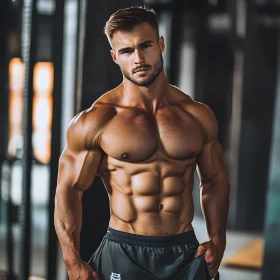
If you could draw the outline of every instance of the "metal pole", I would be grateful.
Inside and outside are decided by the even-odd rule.
[[[0,120],[2,135],[0,139],[0,163],[1,169],[6,157],[7,153],[8,139],[8,98],[9,94],[7,85],[8,83],[8,50],[7,45],[8,39],[8,35],[10,31],[9,24],[10,6],[8,0],[2,0],[0,4],[0,36],[1,40],[0,51],[1,60],[2,62],[0,66],[0,86],[1,96],[0,101],[1,99],[0,106]],[[0,196],[0,221],[1,222],[1,214],[2,206],[1,208],[2,200]],[[1,180],[0,182],[0,194],[1,196],[1,191],[2,187]]]
[[[243,0],[239,0],[235,1],[228,0],[229,16],[230,14],[231,24],[229,36],[229,44],[232,49],[234,53],[233,81],[232,92],[232,99],[230,139],[230,147],[229,174],[231,185],[231,189],[230,198],[233,203],[231,203],[228,220],[228,228],[235,228],[236,224],[236,220],[235,220],[237,209],[237,204],[236,200],[238,188],[237,186],[238,182],[239,147],[241,132],[242,110],[242,99],[243,91],[242,93],[244,71],[243,67],[244,63],[244,53],[243,48],[240,43],[241,42],[242,30],[238,27],[239,21],[242,21],[245,27],[246,16],[245,18],[245,11],[240,11]]]
[[[30,226],[31,228],[31,173],[33,152],[32,149],[32,119],[33,97],[33,70],[35,62],[36,44],[36,29],[37,25],[36,8],[36,0],[25,0],[23,4],[22,25],[22,55],[25,68],[25,76],[23,102],[24,106],[23,111],[23,152],[22,165],[23,169],[22,188],[22,204],[20,208],[21,239],[20,254],[20,272],[19,279],[26,280],[29,278],[30,271],[31,233]]]
[[[49,201],[49,214],[48,241],[47,274],[47,280],[53,280],[57,279],[57,238],[54,226],[54,201],[56,188],[57,178],[58,162],[61,150],[61,123],[62,113],[61,115],[62,107],[62,92],[63,52],[64,18],[64,14],[65,0],[56,0],[56,9],[54,14],[53,35],[53,52],[54,74],[53,104],[52,136],[51,151],[50,174]]]
[[[13,233],[12,227],[13,225],[12,204],[11,189],[11,175],[13,162],[11,160],[7,160],[5,165],[3,166],[4,171],[2,170],[7,186],[7,216],[7,246],[7,252],[8,270],[8,274],[11,278],[14,273],[14,251],[13,240],[14,242]]]
[[[78,8],[77,29],[77,36],[76,57],[76,68],[75,66],[76,72],[76,84],[75,82],[76,102],[74,112],[77,113],[81,111],[82,91],[83,75],[83,71],[84,49],[85,41],[86,19],[86,11],[87,1],[85,0],[78,0]]]
[[[11,188],[11,172],[13,161],[11,160],[1,161],[0,178],[1,182],[3,185],[3,193],[5,193],[6,200],[4,212],[5,214],[5,220],[7,229],[6,232],[6,243],[5,250],[6,248],[7,267],[7,271],[0,273],[0,279],[2,279],[1,276],[3,276],[5,280],[6,278],[12,280],[17,279],[14,273],[14,251],[13,240],[14,242],[13,230],[12,225],[13,227],[13,213],[12,209]]]

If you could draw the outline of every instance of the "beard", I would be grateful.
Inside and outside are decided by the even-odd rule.
[[[121,71],[125,78],[126,78],[133,83],[138,86],[148,86],[152,84],[159,75],[163,69],[163,59],[161,54],[161,57],[159,61],[155,64],[153,68],[153,72],[147,77],[143,78],[140,80],[133,78],[131,74],[127,71],[123,69],[121,69]],[[143,66],[146,67],[146,65]],[[147,66],[149,66],[148,64]]]

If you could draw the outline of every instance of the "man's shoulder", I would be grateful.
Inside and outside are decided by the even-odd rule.
[[[205,104],[201,102],[198,102],[194,100],[188,95],[184,93],[177,88],[175,88],[177,95],[178,100],[176,102],[179,107],[183,110],[189,114],[200,124],[202,128],[205,132],[208,137],[212,138],[212,136],[217,135],[218,131],[218,127],[216,119],[214,114],[210,107]]]
[[[199,102],[194,101],[190,104],[186,105],[186,108],[187,112],[191,114],[200,124],[205,133],[207,140],[207,142],[212,141],[212,139],[216,139],[216,138],[218,134],[218,125],[215,116],[213,112],[206,104]]]
[[[107,92],[100,96],[91,106],[91,107],[79,113],[73,120],[84,125],[87,124],[91,126],[98,127],[102,126],[103,125],[113,117],[115,116],[117,112],[116,107],[118,103],[118,93],[117,89],[113,89],[113,90]]]
[[[101,134],[104,128],[109,121],[113,119],[117,112],[114,104],[103,98],[101,98],[107,94],[105,94],[95,101],[90,108],[84,110],[77,114],[71,121],[68,128],[67,135],[67,139],[71,138],[80,141],[85,141],[92,144],[92,139],[95,144],[98,144]]]
[[[194,113],[198,111],[205,110],[205,104],[197,102],[194,100],[193,100],[191,96],[185,93],[177,87],[173,85],[170,85],[171,94],[172,98],[171,103],[180,107],[185,111],[186,111],[189,113]]]
[[[97,102],[96,102],[89,108],[77,114],[72,120],[70,124],[70,126],[81,126],[85,129],[88,127],[93,128],[97,128],[103,125],[109,120],[116,114],[116,111],[114,107],[110,104],[104,104]]]
[[[171,99],[171,103],[179,104],[184,103],[191,102],[193,101],[191,97],[187,94],[174,85],[171,85],[170,83],[169,88],[171,95],[170,94]]]
[[[210,107],[205,104],[201,102],[198,102],[192,99],[188,99],[190,100],[182,100],[180,103],[180,107],[190,114],[194,116],[194,117],[202,120],[207,119],[213,119],[214,115],[213,111],[210,108]]]
[[[94,107],[100,107],[107,108],[107,110],[111,110],[116,108],[120,102],[121,100],[122,94],[121,89],[121,85],[119,85],[119,86],[113,89],[106,92],[97,99],[93,104]]]

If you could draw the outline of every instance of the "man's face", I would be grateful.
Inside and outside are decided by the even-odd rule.
[[[111,41],[112,48],[111,53],[114,62],[118,64],[124,77],[139,86],[148,86],[154,82],[163,69],[163,64],[162,53],[164,50],[164,41],[163,37],[159,38],[158,37],[155,30],[147,23],[142,23],[136,26],[130,31],[122,31],[120,30],[115,32]]]

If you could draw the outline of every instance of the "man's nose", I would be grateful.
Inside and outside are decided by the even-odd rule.
[[[141,64],[145,62],[145,57],[142,51],[137,49],[135,51],[135,64]]]

